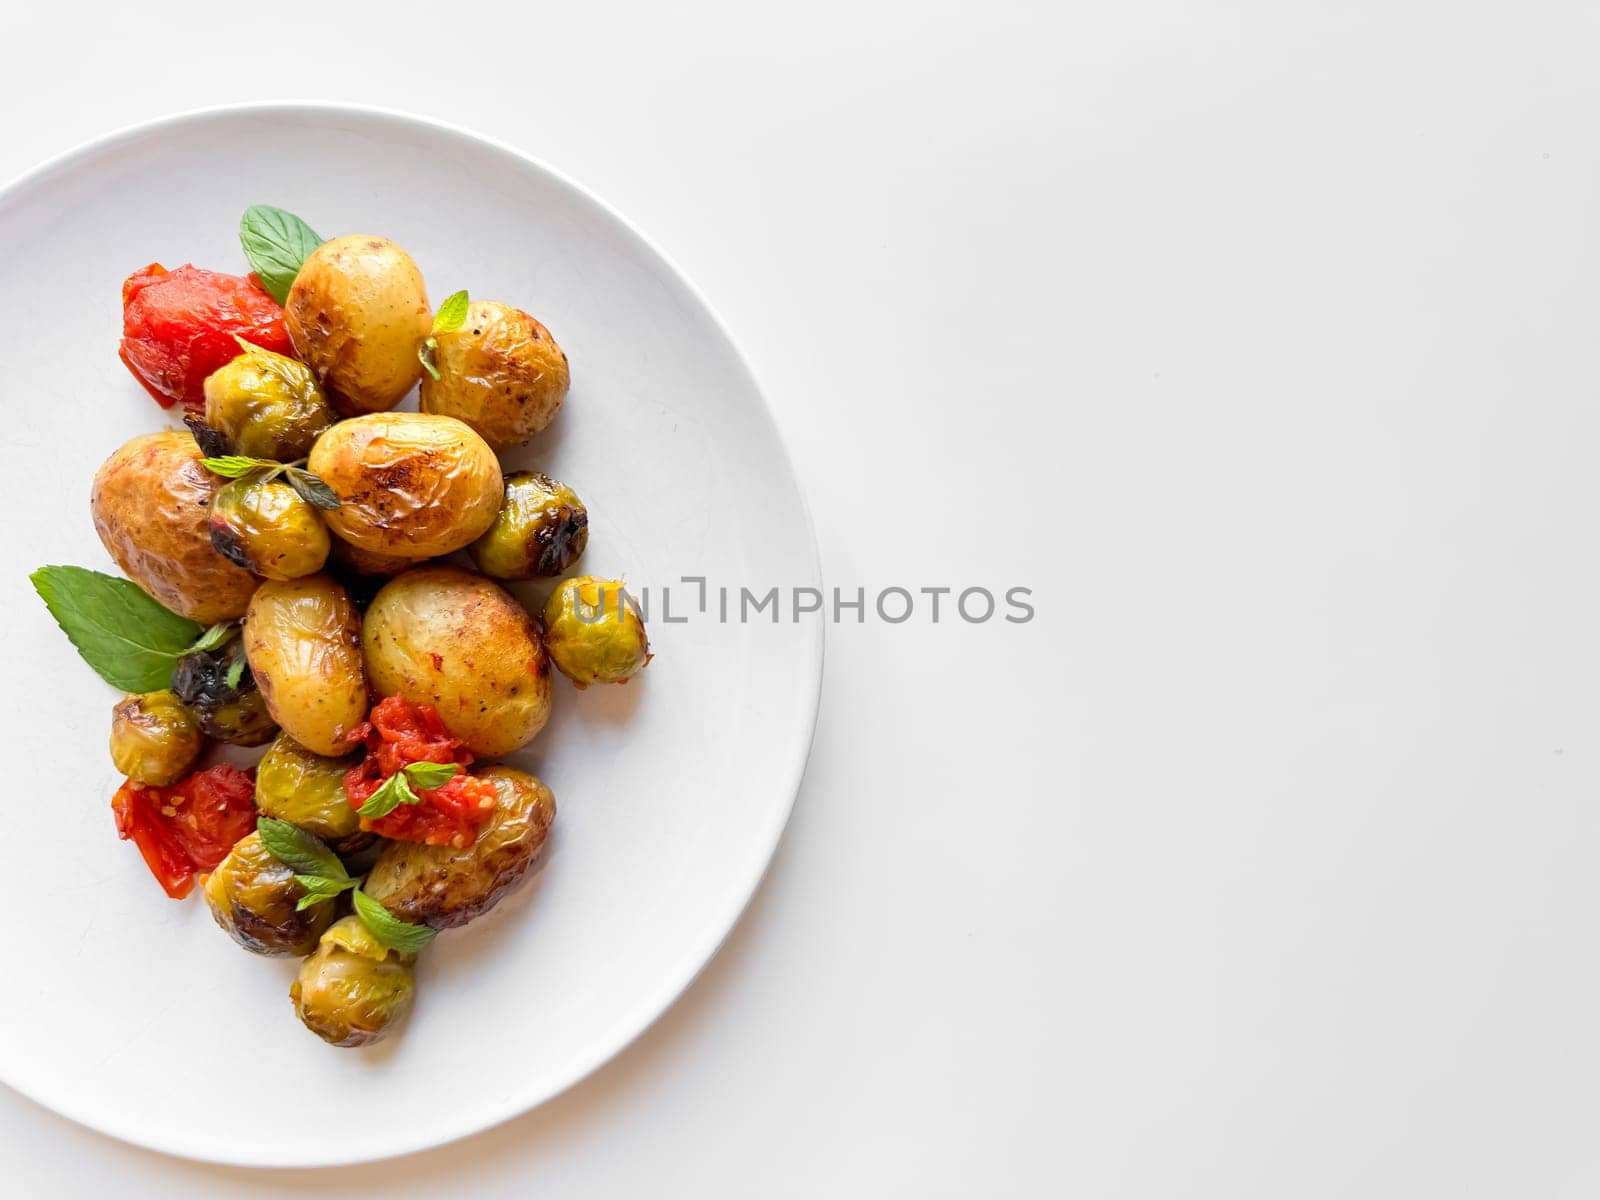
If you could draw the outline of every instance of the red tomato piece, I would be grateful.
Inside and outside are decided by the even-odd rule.
[[[170,897],[181,900],[191,890],[195,873],[214,870],[235,844],[255,829],[256,815],[252,775],[226,763],[193,773],[169,787],[148,787],[125,781],[111,803],[120,837],[134,840],[152,873]]]
[[[386,698],[372,709],[364,732],[368,753],[362,762],[345,774],[346,799],[358,810],[390,777],[408,765],[419,762],[456,763],[464,769],[438,789],[413,789],[420,800],[415,804],[402,804],[380,819],[361,819],[361,828],[392,839],[461,846],[472,843],[492,812],[498,796],[492,783],[464,773],[474,757],[460,740],[449,735],[433,706],[415,704],[397,696]]]
[[[240,354],[235,336],[281,354],[292,354],[281,308],[254,276],[234,276],[185,265],[170,272],[156,262],[129,276],[122,288],[124,315],[119,355],[137,379],[163,408],[180,401],[194,414],[204,410],[204,379]]]

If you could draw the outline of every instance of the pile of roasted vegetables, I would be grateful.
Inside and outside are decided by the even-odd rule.
[[[138,436],[112,453],[93,479],[94,528],[126,579],[74,566],[42,566],[31,578],[51,613],[88,664],[125,695],[112,708],[111,759],[125,779],[111,800],[115,822],[171,898],[187,897],[197,878],[218,925],[256,954],[303,957],[290,997],[303,1024],[329,1043],[350,1047],[382,1039],[412,1007],[415,957],[434,935],[487,911],[523,877],[547,838],[556,802],[541,780],[497,761],[530,742],[551,716],[552,665],[578,686],[627,682],[651,657],[640,608],[618,581],[583,576],[560,580],[535,618],[497,581],[563,577],[586,550],[588,513],[573,490],[541,473],[502,473],[498,453],[525,444],[554,420],[569,392],[569,362],[547,328],[520,309],[455,293],[433,310],[416,262],[388,239],[360,234],[323,240],[295,215],[258,205],[241,220],[241,243],[253,272],[243,276],[150,264],[124,282],[122,361],[162,407],[181,406],[185,427]],[[420,383],[419,412],[393,411]],[[258,759],[223,747],[267,747]]]

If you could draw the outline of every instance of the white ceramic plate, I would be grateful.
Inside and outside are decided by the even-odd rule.
[[[118,134],[45,166],[0,194],[0,351],[11,415],[0,485],[0,590],[10,626],[0,644],[0,720],[9,748],[0,823],[10,904],[4,935],[8,980],[0,990],[0,1079],[71,1118],[126,1140],[185,1156],[241,1164],[318,1166],[408,1153],[483,1129],[555,1095],[615,1054],[666,1009],[714,953],[754,891],[786,823],[811,739],[821,675],[821,624],[721,621],[692,611],[693,588],[677,587],[673,625],[659,619],[659,588],[691,575],[736,588],[816,586],[819,574],[809,521],[783,445],[749,371],[706,305],[667,261],[619,217],[567,179],[509,149],[417,119],[343,108],[267,107],[194,114]],[[516,762],[538,772],[555,790],[560,814],[537,876],[482,920],[439,938],[420,963],[417,1006],[406,1028],[383,1045],[355,1052],[326,1047],[297,1023],[286,995],[296,961],[249,956],[215,927],[201,899],[166,900],[131,844],[117,841],[108,804],[117,781],[104,750],[114,693],[75,656],[25,578],[40,563],[74,563],[113,570],[90,525],[87,493],[94,468],[126,438],[170,423],[116,359],[122,278],[149,261],[243,271],[236,222],[251,202],[295,210],[325,235],[366,231],[389,235],[417,258],[435,302],[459,288],[526,307],[549,325],[572,359],[574,386],[558,423],[511,464],[538,466],[571,483],[589,506],[593,530],[583,567],[652,591],[654,664],[630,686],[578,692],[558,679],[554,720]]]

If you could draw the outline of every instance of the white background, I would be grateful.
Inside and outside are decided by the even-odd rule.
[[[1581,3],[855,3],[149,6],[30,5],[7,17],[5,176],[102,131],[183,108],[246,99],[340,99],[413,109],[510,141],[588,184],[666,248],[720,311],[770,395],[813,507],[830,586],[1032,586],[1034,622],[833,626],[815,753],[786,842],[731,942],[680,1004],[618,1061],[543,1109],[469,1142],[393,1164],[274,1175],[188,1165],[112,1143],[0,1092],[0,1157],[18,1194],[452,1194],[570,1196],[1585,1197],[1598,1189],[1600,784],[1600,472],[1596,472],[1600,171],[1595,124],[1600,17]],[[248,1036],[218,1060],[219,1082],[249,1121]],[[328,1113],[328,1121],[427,1121],[427,1113]]]

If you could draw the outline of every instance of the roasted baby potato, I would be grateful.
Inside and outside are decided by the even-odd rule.
[[[286,463],[306,457],[317,436],[337,419],[309,368],[294,359],[245,343],[241,354],[205,379],[205,425],[224,436],[229,452]]]
[[[505,478],[504,499],[494,523],[469,549],[474,560],[482,571],[499,579],[518,580],[562,575],[582,555],[588,540],[588,516],[586,508],[569,487],[537,472],[517,472]]]
[[[240,840],[204,882],[204,893],[214,919],[236,942],[255,953],[273,956],[309,954],[334,917],[334,903],[327,899],[297,911],[298,902],[307,892],[295,879],[293,870],[271,855],[255,831]]]
[[[344,784],[345,773],[361,759],[359,753],[335,758],[312,753],[286,733],[280,734],[257,765],[255,800],[261,814],[288,822],[327,842],[336,853],[351,854],[374,841],[374,835],[360,831],[360,819],[347,800]]]
[[[302,963],[297,979],[291,984],[290,996],[301,1022],[325,1041],[340,1047],[354,1047],[378,1041],[408,1012],[414,996],[414,958],[389,949],[377,940],[356,915],[347,916],[333,924],[322,936],[315,952]]]
[[[334,534],[367,552],[418,559],[440,556],[467,546],[490,527],[501,504],[503,481],[497,458],[484,440],[458,420],[415,413],[380,413],[341,422],[317,440],[307,466],[337,493],[341,506],[324,514]]]
[[[367,689],[360,648],[360,618],[345,589],[323,574],[286,581],[268,581],[253,596],[244,620],[243,641],[250,669],[272,715],[279,725],[301,744],[318,755],[337,756],[352,750],[367,710]]]
[[[595,683],[625,683],[649,662],[650,652],[641,609],[619,581],[608,581],[589,575],[563,581],[548,597],[542,613],[543,637],[551,662],[580,689]]]
[[[135,437],[115,452],[98,470],[92,487],[91,504],[95,528],[107,551],[131,580],[164,606],[203,625],[241,617],[259,580],[216,552],[212,544],[208,524],[208,506],[225,481],[199,465],[201,452],[189,433],[169,431]]]
[[[530,616],[507,592],[486,578],[449,566],[427,566],[410,571],[385,584],[369,605],[362,624],[362,646],[373,692],[434,706],[448,731],[481,758],[499,758],[531,740],[549,719],[552,688],[548,661]]]
[[[114,767],[130,780],[151,786],[168,786],[186,774],[198,758],[204,746],[204,737],[197,719],[170,689],[148,693],[127,695],[114,706],[110,750]]]
[[[205,735],[237,746],[254,747],[269,741],[277,731],[277,724],[268,710],[245,660],[243,641],[237,636],[216,651],[193,651],[179,658],[173,676],[173,689],[183,703],[197,718]]]
[[[418,564],[417,559],[393,555],[388,555],[364,550],[340,538],[334,538],[331,542],[330,560],[338,567],[362,576],[377,577],[393,576]]]
[[[431,331],[432,315],[421,274],[410,255],[385,238],[352,234],[325,242],[304,261],[288,294],[284,308],[286,325],[293,347],[343,416],[391,410],[414,386],[423,370],[417,353]]]
[[[527,313],[496,301],[473,301],[461,329],[437,335],[433,361],[440,377],[425,376],[421,381],[420,410],[458,418],[471,426],[497,451],[520,445],[547,427],[559,411],[570,385],[569,361],[546,327]]]
[[[284,581],[321,571],[330,551],[330,537],[319,512],[281,478],[268,479],[258,474],[232,480],[219,491],[212,502],[209,524],[212,546],[229,561],[267,579]]]
[[[472,845],[461,848],[397,840],[385,845],[362,889],[403,920],[443,929],[459,926],[492,908],[522,877],[544,843],[557,808],[551,791],[538,778],[510,767],[496,766],[483,769],[481,776],[494,782],[499,796],[495,811]]]

